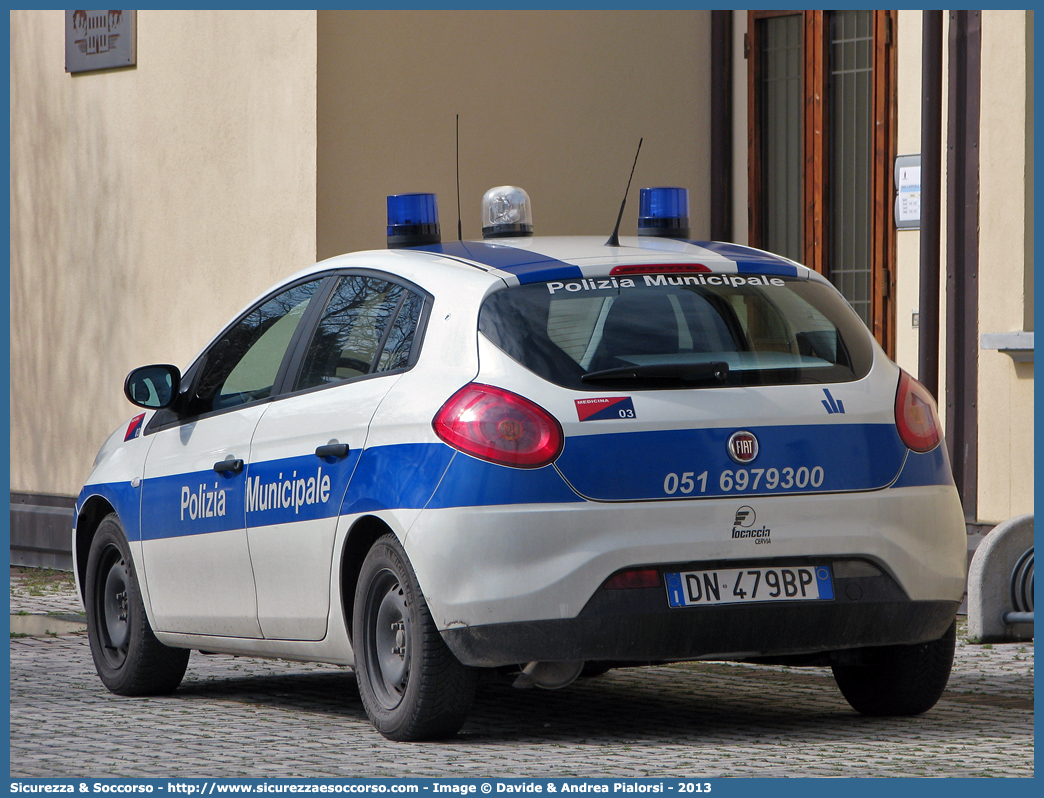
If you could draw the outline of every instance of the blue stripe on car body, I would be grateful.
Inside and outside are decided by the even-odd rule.
[[[420,247],[415,249],[469,260],[514,275],[521,284],[535,283],[551,280],[578,279],[583,276],[579,267],[532,251],[515,247],[471,241],[465,242],[458,241]]]
[[[909,452],[901,474],[890,487],[896,488],[936,485],[953,485],[953,479],[949,459],[945,445],[941,444],[930,452],[926,453]]]
[[[112,507],[119,517],[128,541],[141,541],[140,521],[141,491],[140,487],[133,487],[129,479],[117,482],[101,483],[85,486],[81,491],[76,501],[74,518],[78,519],[86,503],[93,497],[101,497]]]
[[[226,472],[222,476],[210,470],[146,479],[142,480],[142,509],[148,508],[148,516],[142,520],[141,540],[163,539],[244,528],[244,476]],[[210,510],[206,508],[205,502],[210,502]],[[181,507],[184,499],[186,506]]]
[[[457,451],[443,443],[415,443],[372,447],[366,449],[341,505],[341,514],[346,515],[390,509],[422,509],[435,491]]]
[[[602,501],[630,501],[671,498],[663,494],[663,474],[672,467],[664,458],[663,435],[685,435],[687,451],[698,453],[701,463],[686,470],[709,470],[717,479],[719,465],[729,469],[783,467],[783,460],[762,459],[742,467],[723,457],[711,462],[708,451],[723,450],[729,429],[662,431],[567,437],[565,450],[555,465],[537,469],[517,469],[486,462],[457,452],[444,443],[400,444],[365,449],[345,493],[333,467],[318,463],[313,455],[255,464],[247,472],[261,488],[282,473],[278,506],[249,512],[246,525],[254,527],[385,510],[533,504],[570,504],[584,502],[583,492],[598,476],[597,466],[604,464],[603,475],[618,472],[617,477],[604,479]],[[853,450],[815,463],[825,467],[824,484],[817,488],[723,492],[709,479],[706,492],[672,498],[715,498],[858,491],[953,484],[944,445],[922,455],[895,446],[893,425],[851,425],[831,428],[827,443],[848,446]],[[243,528],[246,494],[238,490],[226,494],[224,513],[182,518],[182,488],[188,487],[192,495],[217,493],[227,482],[210,471],[148,479],[142,484],[150,498],[149,517],[139,526],[139,497],[143,494],[126,481],[86,485],[77,502],[77,514],[90,496],[101,496],[119,513],[129,540],[153,540]],[[765,446],[800,455],[794,444],[809,436],[808,426],[752,428]],[[299,480],[313,478],[315,491],[322,491],[322,476],[330,475],[330,493],[326,501],[295,502]],[[571,487],[558,470],[582,460],[593,476]],[[618,457],[625,457],[630,467],[621,471]],[[352,464],[345,463],[344,473],[352,473]]]
[[[802,275],[799,268],[790,261],[770,253],[730,243],[705,241],[688,241],[693,245],[707,250],[717,255],[735,261],[739,274],[764,274],[797,277]]]
[[[541,503],[553,504],[583,502],[584,500],[571,489],[553,465],[535,469],[518,469],[486,462],[464,454],[457,454],[427,506],[428,509],[476,506],[509,505]]]
[[[893,424],[850,424],[846,425],[792,425],[746,428],[758,438],[761,453],[751,463],[739,464],[727,457],[727,442],[736,427],[637,432],[568,437],[562,454],[555,463],[578,494],[605,502],[653,499],[864,491],[887,487],[901,471],[907,450]],[[672,473],[679,477],[688,472],[695,478],[707,471],[706,483],[684,494],[675,489],[669,495],[665,489],[665,478]],[[721,488],[720,474],[747,470],[751,480],[743,490]],[[822,482],[798,485],[797,472],[802,467],[808,471],[817,467],[823,468]],[[774,488],[767,489],[767,470],[773,468],[780,472]],[[754,469],[759,469],[759,489],[753,489]],[[782,473],[790,468],[789,479]]]
[[[346,491],[362,458],[362,451],[352,450],[342,461],[333,458],[319,459],[313,454],[249,464],[247,469],[246,500],[246,526],[257,527],[331,517],[336,515]]]
[[[514,275],[521,284],[525,284],[555,280],[580,279],[583,275],[579,267],[527,249],[476,241],[458,241],[412,248],[419,250],[469,260]],[[802,276],[800,270],[792,262],[765,252],[736,245],[717,242],[694,241],[687,242],[734,262],[739,274],[774,275],[796,277]]]

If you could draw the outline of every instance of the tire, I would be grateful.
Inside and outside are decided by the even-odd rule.
[[[353,615],[353,637],[358,688],[366,712],[374,726],[383,736],[394,741],[419,741],[454,736],[464,723],[475,693],[477,670],[462,665],[447,647],[432,619],[407,556],[395,536],[388,534],[377,540],[365,557],[357,584]]]
[[[102,682],[113,693],[123,696],[161,695],[173,692],[181,682],[187,667],[190,650],[166,647],[153,634],[144,609],[135,567],[123,529],[117,516],[114,512],[103,519],[91,543],[86,570],[85,607],[90,646],[95,665]]]
[[[866,650],[867,664],[851,666],[833,666],[833,672],[837,685],[848,702],[857,711],[866,716],[910,716],[920,714],[932,708],[940,698],[947,684],[953,662],[956,642],[956,620],[941,639],[922,644],[884,647]]]

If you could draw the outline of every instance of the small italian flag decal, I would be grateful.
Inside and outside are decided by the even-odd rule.
[[[579,421],[635,419],[636,417],[631,397],[598,397],[596,398],[574,399]]]

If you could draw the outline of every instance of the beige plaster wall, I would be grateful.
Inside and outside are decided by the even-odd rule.
[[[982,11],[982,71],[980,145],[979,333],[1020,331],[1032,317],[1033,103],[1031,85],[1033,42],[1032,11]],[[1033,511],[1033,363],[1017,364],[1001,352],[979,349],[979,497],[978,516],[982,522],[999,522],[1016,515]]]
[[[895,34],[897,73],[897,141],[896,152],[901,155],[921,153],[921,101],[922,11],[907,11],[899,10]],[[920,232],[916,230],[898,230],[896,237],[896,362],[914,376],[918,375],[918,329],[912,326],[912,314],[919,310],[919,262]]]
[[[709,12],[705,11],[427,11],[415,12],[328,11],[318,13],[318,250],[320,258],[355,249],[385,247],[387,194],[418,191],[437,192],[444,240],[456,239],[455,114],[460,114],[460,194],[464,238],[480,237],[479,211],[482,194],[494,185],[515,184],[525,188],[533,201],[536,235],[611,234],[640,136],[644,140],[621,230],[635,234],[640,186],[677,185],[689,188],[693,236],[709,235]]]
[[[64,11],[11,11],[11,490],[76,495],[105,436],[134,412],[122,395],[123,378],[132,367],[152,361],[184,365],[231,316],[271,282],[315,260],[315,12],[138,12],[137,67],[71,76],[64,72]]]

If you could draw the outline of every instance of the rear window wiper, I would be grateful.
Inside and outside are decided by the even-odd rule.
[[[601,370],[585,374],[580,379],[584,382],[597,382],[651,380],[670,380],[688,383],[711,382],[725,383],[729,372],[729,365],[725,360],[691,364],[658,364],[638,365]]]

